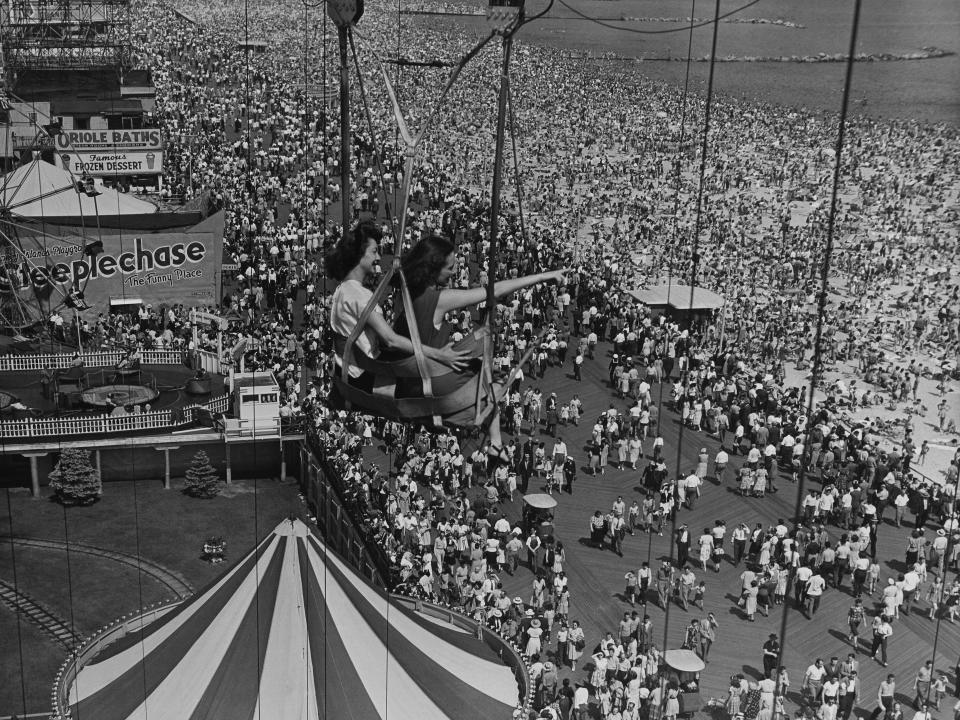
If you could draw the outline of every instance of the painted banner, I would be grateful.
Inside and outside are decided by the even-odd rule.
[[[21,275],[30,277],[37,294],[43,296],[44,283],[56,288],[82,292],[90,313],[109,312],[111,301],[140,301],[153,304],[183,304],[187,306],[216,305],[219,301],[224,222],[224,213],[220,211],[198,224],[181,230],[152,233],[128,232],[122,234],[86,233],[86,246],[100,239],[104,252],[90,256],[83,253],[83,239],[76,235],[56,236],[50,233],[38,234],[21,230],[19,259],[24,265]]]
[[[98,177],[111,177],[117,175],[158,175],[162,173],[164,152],[160,150],[134,151],[127,150],[115,151],[111,149],[103,152],[83,152],[75,153],[61,152],[60,156],[63,167],[77,176],[86,175]]]

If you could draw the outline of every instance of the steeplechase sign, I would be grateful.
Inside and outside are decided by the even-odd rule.
[[[87,235],[86,246],[99,238],[103,244],[103,252],[92,254],[84,251],[84,241],[81,237],[21,234],[24,262],[29,264],[28,274],[34,286],[41,290],[44,284],[81,291],[92,311],[102,312],[108,309],[110,301],[136,298],[145,303],[215,304],[219,302],[223,238],[223,215],[222,210],[201,223],[177,232],[137,233]]]

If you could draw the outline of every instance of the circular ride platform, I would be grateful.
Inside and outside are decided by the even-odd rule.
[[[13,403],[18,402],[18,398],[10,393],[0,390],[0,412],[1,412],[9,408]]]
[[[159,392],[147,386],[124,384],[109,384],[96,387],[83,391],[82,396],[84,403],[98,407],[107,407],[131,405],[141,405],[152,402],[159,396]]]

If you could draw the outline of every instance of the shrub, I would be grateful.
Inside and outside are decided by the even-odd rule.
[[[194,455],[191,466],[186,472],[186,483],[185,492],[191,496],[208,499],[218,496],[220,490],[219,479],[216,469],[212,466],[206,453],[201,450]]]
[[[49,475],[50,485],[54,492],[57,500],[65,505],[87,505],[96,502],[102,494],[102,486],[100,472],[90,463],[90,452],[79,448],[69,448],[63,450],[55,468]]]

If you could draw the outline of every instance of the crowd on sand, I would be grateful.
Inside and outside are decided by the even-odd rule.
[[[417,160],[403,245],[438,232],[454,241],[459,258],[454,287],[485,285],[489,280],[564,269],[564,283],[532,287],[503,299],[495,309],[495,368],[504,373],[535,345],[501,406],[506,457],[494,458],[470,430],[432,429],[331,406],[328,400],[336,365],[328,329],[333,284],[326,275],[325,254],[341,236],[341,193],[349,191],[351,217],[381,224],[388,255],[404,177],[396,125],[375,54],[396,44],[397,19],[369,7],[356,34],[365,99],[354,93],[351,158],[341,158],[334,82],[336,34],[317,8],[289,1],[250,5],[146,1],[133,17],[136,62],[152,69],[158,95],[153,120],[163,128],[167,147],[164,185],[175,195],[202,195],[226,210],[225,257],[238,268],[217,312],[230,320],[225,346],[250,368],[270,368],[282,378],[284,413],[309,417],[311,440],[343,482],[344,495],[367,539],[389,558],[395,589],[456,607],[517,643],[528,659],[536,690],[530,717],[674,720],[695,680],[669,670],[649,608],[671,604],[692,613],[683,645],[706,661],[723,628],[703,604],[710,573],[731,562],[741,569],[735,590],[745,623],[786,603],[813,617],[825,593],[849,593],[849,657],[812,660],[802,673],[780,665],[782,637],[771,636],[762,648],[762,678],[732,674],[724,709],[731,717],[768,720],[797,711],[828,720],[868,707],[890,720],[904,716],[890,684],[861,689],[857,664],[871,657],[886,666],[902,615],[920,613],[937,622],[954,623],[960,601],[956,452],[934,468],[914,426],[937,401],[934,443],[948,444],[955,430],[960,313],[956,127],[856,117],[849,120],[831,255],[826,257],[835,117],[715,97],[702,205],[698,212],[699,154],[690,139],[704,120],[704,100],[610,63],[602,74],[552,48],[518,45],[513,90],[520,190],[507,182],[494,267],[489,265],[489,172],[497,56],[491,46],[476,57],[449,92]],[[579,475],[615,471],[638,472],[644,491],[584,518],[592,545],[621,554],[626,535],[673,533],[673,561],[650,564],[624,556],[625,613],[617,628],[590,637],[571,608],[571,595],[589,591],[568,582],[564,544],[512,510],[514,499],[533,487],[561,497],[574,493]],[[134,316],[106,315],[80,326],[87,344],[195,349],[188,306],[144,307]],[[752,497],[767,497],[804,479],[802,511],[775,524],[718,521],[702,530],[683,523],[710,478]],[[636,301],[629,291],[668,280],[709,287],[725,297],[724,310],[693,322],[665,316]],[[411,60],[457,59],[474,41],[465,33],[410,20],[399,29]],[[409,67],[389,72],[410,123],[422,122],[449,68]],[[696,467],[671,467],[659,423],[664,412],[676,413],[689,436],[719,440],[719,452],[700,451]],[[579,382],[591,366],[608,375],[610,408],[597,417],[584,416],[582,398],[550,390],[562,373]],[[921,720],[957,691],[943,668],[924,666],[910,680]],[[892,524],[910,530],[899,572],[890,577],[876,551],[877,530]],[[501,579],[520,573],[529,579],[529,591],[510,597]],[[253,30],[268,42],[264,53],[245,51],[236,41]],[[588,449],[566,446],[569,429],[591,427]],[[466,311],[446,320],[463,334],[480,320]],[[824,264],[829,263],[830,294],[816,313]],[[200,349],[216,349],[216,330],[202,326]],[[856,379],[829,379],[829,370],[844,362]],[[351,188],[339,185],[342,161],[352,163]],[[369,462],[374,443],[386,449],[384,465]],[[917,391],[936,382],[937,397]]]

